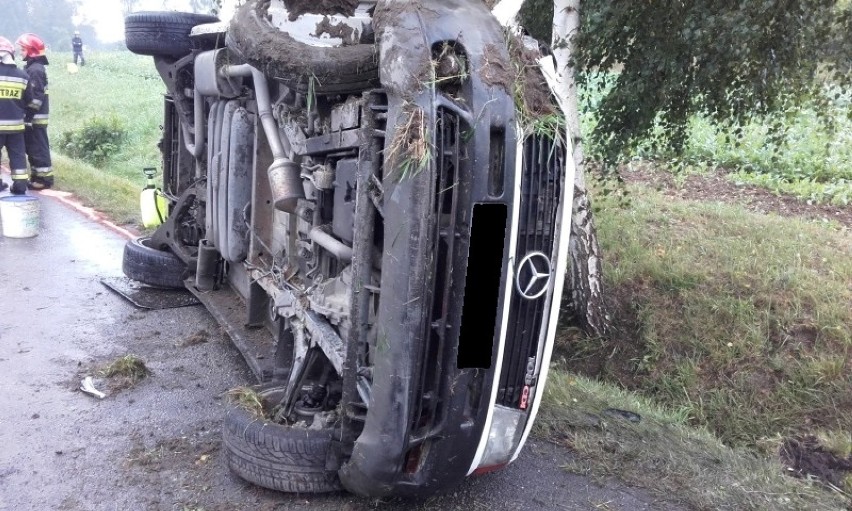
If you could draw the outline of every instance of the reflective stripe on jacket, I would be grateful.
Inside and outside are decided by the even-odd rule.
[[[31,91],[28,87],[29,80],[27,74],[12,64],[0,64],[0,132],[12,132],[23,131],[26,112],[25,105],[31,101],[30,95]]]

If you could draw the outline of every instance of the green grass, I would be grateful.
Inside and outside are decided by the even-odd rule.
[[[704,162],[733,171],[730,178],[740,182],[752,184],[815,202],[842,205],[852,204],[852,120],[841,113],[850,110],[849,98],[840,98],[834,102],[837,113],[835,132],[828,132],[813,110],[805,109],[792,114],[785,121],[789,128],[780,147],[771,144],[767,125],[756,121],[746,126],[741,137],[737,141],[727,140],[727,131],[702,118],[693,118],[685,156],[688,160]]]
[[[139,205],[139,194],[142,186],[132,179],[110,174],[89,164],[72,159],[54,151],[52,155],[58,189],[71,192],[85,205],[106,213],[116,223],[122,225],[132,224],[140,225],[141,221]]]
[[[840,205],[852,205],[852,117],[848,114],[852,108],[852,94],[826,86],[825,93],[833,119],[833,129],[828,129],[812,107],[794,108],[777,116],[787,130],[778,138],[781,144],[774,143],[769,128],[776,118],[758,118],[744,126],[738,137],[732,127],[717,124],[706,117],[696,116],[691,120],[683,154],[677,157],[663,149],[652,140],[642,143],[626,157],[658,161],[676,170],[689,166],[721,167],[729,171],[731,180],[755,185],[817,203]],[[604,80],[611,81],[614,75],[593,77],[581,92],[581,107],[582,127],[588,141],[597,121],[594,112],[608,86]],[[593,158],[596,153],[595,146],[589,145],[585,152]]]
[[[50,134],[58,189],[74,192],[83,202],[105,212],[118,222],[139,224],[138,194],[144,185],[143,167],[160,167],[160,156],[156,145],[161,135],[162,113],[162,98],[165,92],[165,86],[154,68],[153,59],[126,52],[93,52],[87,56],[87,64],[75,74],[67,73],[66,64],[72,62],[71,53],[51,53],[49,71],[51,105]],[[98,167],[65,157],[57,147],[62,133],[81,128],[93,118],[115,116],[127,132],[127,136],[116,152]]]
[[[584,370],[624,384],[686,413],[692,424],[707,426],[729,445],[754,446],[763,438],[819,428],[852,433],[852,270],[852,244],[847,233],[824,226],[792,219],[751,213],[736,206],[677,201],[640,187],[634,191],[630,208],[603,208],[597,218],[605,263],[606,286],[611,297],[618,333],[611,340],[583,339],[566,332],[565,351],[569,358]]]
[[[146,378],[150,373],[150,371],[142,359],[134,355],[130,354],[121,357],[104,366],[99,372],[101,376],[109,378],[120,378],[124,380],[131,386]]]
[[[241,386],[228,391],[227,396],[231,402],[243,408],[259,419],[266,419],[266,415],[262,398],[255,389],[245,386]]]
[[[602,479],[615,477],[629,484],[646,488],[667,501],[673,501],[693,509],[742,511],[747,510],[804,510],[823,511],[844,509],[844,502],[839,494],[827,491],[818,485],[784,475],[778,463],[770,457],[724,446],[708,431],[690,426],[687,414],[682,410],[665,409],[651,400],[609,385],[572,375],[563,369],[556,369],[549,378],[541,411],[534,430],[535,434],[569,447],[576,456],[565,469],[573,473],[586,474]],[[642,419],[638,422],[630,422],[606,411],[613,408],[638,413]]]

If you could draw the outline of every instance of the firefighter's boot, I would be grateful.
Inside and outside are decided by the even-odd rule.
[[[25,194],[27,190],[27,181],[25,175],[23,178],[19,178],[13,177],[13,180],[10,191],[12,194],[19,195]]]
[[[36,171],[30,176],[29,188],[35,190],[51,189],[54,183],[54,178],[51,170],[47,171]]]

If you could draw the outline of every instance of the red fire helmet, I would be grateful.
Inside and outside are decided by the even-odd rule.
[[[14,55],[15,49],[13,45],[9,40],[4,37],[0,36],[0,52],[7,52],[11,55]]]
[[[37,57],[45,55],[45,45],[42,39],[36,35],[31,33],[25,33],[17,39],[16,44],[21,48],[23,57],[24,59]]]

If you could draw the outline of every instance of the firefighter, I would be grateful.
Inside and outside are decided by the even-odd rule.
[[[83,42],[80,36],[80,31],[75,31],[72,40],[73,58],[75,66],[78,62],[78,57],[81,66],[85,66],[85,59],[83,55]]]
[[[15,49],[11,42],[4,37],[0,37],[0,150],[5,147],[9,158],[12,180],[11,193],[16,194],[24,194],[27,189],[27,177],[25,143],[25,116],[26,104],[30,99],[30,93],[27,74],[15,65],[14,56]],[[0,180],[0,191],[9,186]]]
[[[45,54],[45,44],[37,35],[30,33],[25,33],[18,38],[16,43],[21,50],[22,56],[26,63],[24,69],[29,76],[30,86],[32,91],[31,98],[27,106],[25,138],[26,150],[30,166],[30,177],[29,188],[37,190],[51,188],[54,182],[48,136],[49,93],[47,76],[45,66],[49,64]]]

